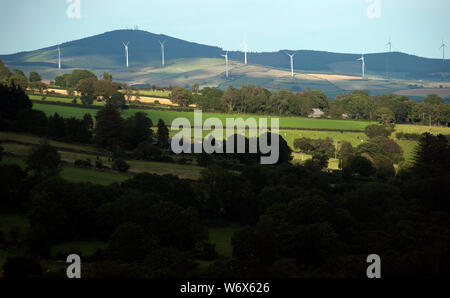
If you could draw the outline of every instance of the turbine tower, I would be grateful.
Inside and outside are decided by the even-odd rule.
[[[391,53],[392,46],[391,39],[392,38],[389,38],[389,42],[385,45],[388,46],[389,46],[389,51],[386,61],[386,78],[389,79],[389,60]]]
[[[365,77],[365,62],[364,53],[363,51],[361,58],[357,59],[358,61],[362,61],[362,79],[366,78]]]
[[[442,40],[442,43],[440,49],[442,48],[443,56],[443,63],[445,63],[445,48],[447,47],[445,43],[444,44],[444,40]]]
[[[61,54],[60,47],[59,44],[57,50],[58,48],[58,69],[61,69]]]
[[[286,53],[286,56],[287,54],[290,58],[291,74],[291,79],[295,78],[294,77],[294,61],[293,57],[295,56],[295,52],[294,54],[290,54]]]
[[[166,40],[162,41],[164,42],[159,41],[159,42],[161,46],[162,63],[162,67],[164,68],[165,64],[165,49],[164,47]]]
[[[226,64],[226,78],[228,79],[229,74],[228,67],[228,50],[225,55],[221,55],[225,58]]]
[[[126,66],[128,69],[129,65],[129,54],[128,49],[129,41],[126,45],[123,41],[124,48],[125,46],[126,61]]]
[[[246,66],[247,64],[247,53],[248,45],[245,39],[244,40],[244,41],[242,45],[244,46],[244,62]]]

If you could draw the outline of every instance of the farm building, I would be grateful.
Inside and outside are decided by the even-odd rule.
[[[313,112],[309,114],[308,117],[311,118],[320,118],[324,116],[326,114],[320,109],[316,108],[311,111]]]

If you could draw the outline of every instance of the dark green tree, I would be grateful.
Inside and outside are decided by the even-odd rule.
[[[61,162],[61,158],[59,154],[56,149],[47,142],[43,142],[39,144],[32,147],[31,151],[25,160],[26,166],[27,164],[27,169],[31,171],[35,176],[45,178],[58,175],[60,171],[62,166]]]
[[[123,141],[123,120],[120,115],[120,112],[116,106],[111,104],[107,103],[101,110],[97,112],[96,117],[95,136],[94,141],[98,146],[112,151],[116,147],[122,145]]]
[[[168,142],[169,138],[169,131],[166,125],[162,119],[159,119],[157,126],[157,132],[156,136],[158,141],[158,145],[163,148],[167,148],[169,144]]]
[[[34,72],[30,72],[29,79],[30,82],[40,82],[42,79],[40,75],[38,74],[40,73]]]

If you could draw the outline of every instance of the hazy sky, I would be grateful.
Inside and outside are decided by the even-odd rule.
[[[137,26],[143,30],[205,44],[218,46],[231,50],[241,49],[242,39],[247,38],[250,51],[275,51],[281,49],[307,49],[351,53],[387,51],[386,43],[391,36],[394,51],[400,51],[425,57],[442,58],[442,52],[440,48],[442,37],[450,47],[450,0],[219,0],[35,0],[0,0],[0,54],[7,54],[19,51],[28,51],[117,29],[131,28]],[[80,1],[80,18],[69,18],[76,16],[76,10],[71,10],[72,14],[67,13],[68,7],[76,1]]]

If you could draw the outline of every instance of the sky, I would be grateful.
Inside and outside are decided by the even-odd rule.
[[[0,0],[0,54],[8,54],[23,51],[29,51],[118,29],[129,29],[134,27],[157,34],[163,34],[194,42],[221,47],[227,50],[242,50],[243,39],[247,41],[249,51],[257,52],[285,50],[316,50],[345,53],[371,53],[388,51],[386,44],[391,37],[392,50],[430,58],[443,58],[440,48],[443,39],[450,47],[450,0],[186,0],[7,0]]]

